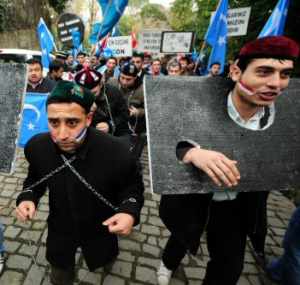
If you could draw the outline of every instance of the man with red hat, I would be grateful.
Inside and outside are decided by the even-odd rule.
[[[199,245],[200,235],[207,229],[207,243],[210,259],[207,264],[207,268],[203,284],[208,285],[234,285],[238,282],[243,266],[247,236],[254,234],[260,223],[266,221],[263,217],[266,212],[266,192],[219,192],[212,194],[162,195],[160,207],[160,217],[171,232],[171,236],[167,242],[157,274],[159,285],[165,285],[169,284],[172,272],[176,269],[187,252],[196,253]],[[264,131],[272,125],[275,119],[275,101],[289,84],[290,76],[299,53],[299,47],[296,42],[286,37],[277,36],[261,38],[248,43],[242,48],[235,63],[231,68],[231,78],[235,84],[227,99],[227,114],[238,126],[255,131]],[[183,141],[178,143],[177,152],[178,159],[187,164],[191,164],[210,177],[217,187],[224,186],[234,188],[244,176],[239,170],[238,162],[217,151],[203,149],[193,141]],[[186,210],[178,212],[178,209]]]
[[[115,87],[110,84],[103,83],[101,73],[87,67],[79,71],[75,76],[75,82],[80,85],[90,90],[96,96],[95,103],[92,108],[93,118],[91,125],[101,131],[120,137],[125,137],[128,141],[130,132],[128,125],[129,113],[127,108],[127,104],[120,91]]]

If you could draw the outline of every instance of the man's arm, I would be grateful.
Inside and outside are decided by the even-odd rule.
[[[176,152],[177,158],[186,164],[192,163],[193,165],[207,174],[217,186],[221,187],[222,186],[231,187],[237,185],[240,179],[240,175],[239,171],[237,167],[237,161],[232,160],[227,157],[223,154],[219,152],[208,150],[202,148],[194,142],[190,141],[181,141],[177,146]]]
[[[124,235],[128,235],[131,231],[133,226],[138,224],[140,219],[140,212],[144,202],[143,191],[144,193],[144,186],[141,174],[137,165],[136,161],[132,161],[132,165],[130,170],[120,185],[120,190],[118,193],[118,198],[119,204],[118,213],[103,222],[103,226],[104,225],[108,226],[108,230],[113,233]]]
[[[29,159],[30,155],[30,141],[25,147],[24,151],[26,159],[29,163],[28,174],[23,184],[23,188],[22,192],[18,196],[16,202],[16,214],[19,220],[24,221],[28,219],[32,219],[35,213],[38,204],[40,199],[46,191],[46,187],[45,182],[33,188],[29,187],[32,185],[39,179]]]

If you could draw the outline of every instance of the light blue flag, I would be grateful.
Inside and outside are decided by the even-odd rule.
[[[194,63],[195,62],[197,61],[199,55],[194,47],[192,54],[191,53],[191,58]]]
[[[217,62],[221,64],[221,74],[224,69],[226,55],[227,37],[227,18],[228,4],[228,0],[220,0],[218,7],[214,15],[210,25],[205,36],[205,40],[212,48],[208,62],[207,69],[209,69],[209,67],[212,63]]]
[[[98,2],[101,8],[102,12],[102,15],[104,19],[105,12],[107,7],[110,0],[98,0]]]
[[[48,130],[48,126],[46,108],[46,100],[48,94],[40,93],[26,93],[26,95],[23,110],[22,123],[19,140],[19,146],[23,148],[30,138],[37,134],[49,131]]]
[[[73,47],[77,49],[80,47],[81,41],[81,34],[79,30],[72,30],[71,32]]]
[[[109,33],[118,22],[128,4],[128,0],[110,0],[106,5],[104,11],[103,21],[101,23],[99,22],[94,24],[92,28],[92,31],[89,37],[89,40],[91,44],[95,44],[101,39]],[[98,0],[99,4],[101,2]]]
[[[113,37],[117,37],[121,35],[119,27],[119,24],[117,24],[113,27],[111,36]]]
[[[79,30],[72,30],[71,33],[73,46],[72,50],[72,54],[74,58],[76,58],[78,53],[78,52],[82,50],[81,38],[81,34]]]
[[[37,31],[39,39],[40,45],[42,52],[42,63],[44,68],[49,68],[49,63],[50,65],[51,59],[50,54],[55,46],[54,38],[53,37],[51,33],[48,29],[46,24],[42,18],[41,17],[38,25],[37,30]]]
[[[276,6],[268,20],[258,37],[259,38],[260,38],[268,36],[276,36],[283,35],[284,31],[285,24],[288,12],[289,2],[289,0],[279,0]]]

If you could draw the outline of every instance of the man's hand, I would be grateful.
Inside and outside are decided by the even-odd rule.
[[[105,122],[101,122],[100,124],[99,122],[96,126],[96,130],[97,129],[105,133],[108,133],[109,131],[109,125]]]
[[[27,220],[32,219],[35,214],[36,208],[35,209],[35,204],[31,201],[24,201],[20,203],[16,209],[16,215],[18,219],[19,220],[24,222]]]
[[[133,106],[129,107],[129,110],[130,116],[138,116],[139,114],[139,110]]]
[[[108,229],[110,233],[113,233],[123,235],[128,235],[131,233],[134,222],[134,218],[132,215],[124,213],[118,213],[113,216],[102,223],[103,225],[108,226]]]
[[[200,169],[206,173],[213,181],[218,187],[224,185],[228,187],[236,186],[240,178],[240,174],[238,169],[236,165],[238,161],[231,160],[221,153],[214,151],[207,150],[195,147],[191,149],[187,152],[183,158],[183,163],[192,163],[196,167]]]

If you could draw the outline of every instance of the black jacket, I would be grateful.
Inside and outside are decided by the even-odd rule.
[[[102,88],[101,93],[96,99],[97,108],[94,114],[92,124],[95,127],[98,123],[103,122],[108,123],[109,127],[109,132],[115,136],[120,136],[129,135],[130,131],[128,126],[129,114],[127,103],[123,97],[121,92],[115,87],[109,84],[105,84],[104,88]],[[107,100],[106,102],[105,94],[106,94]]]
[[[48,78],[43,78],[43,79],[34,89],[33,86],[29,83],[28,82],[27,87],[26,92],[37,93],[49,93],[55,88],[56,84],[56,82]]]
[[[137,134],[145,133],[146,131],[145,111],[144,106],[144,97],[143,84],[141,83],[137,80],[132,88],[128,89],[123,88],[121,87],[117,78],[111,78],[108,82],[113,86],[118,89],[121,93],[126,102],[127,106],[130,107],[132,106],[138,109],[139,109],[139,115],[138,117],[134,116],[129,117],[129,123],[133,132]]]
[[[59,256],[53,253],[56,249],[63,248],[75,243],[82,248],[88,266],[91,271],[104,265],[115,257],[118,253],[117,236],[109,233],[106,227],[101,225],[103,221],[116,213],[101,201],[66,167],[45,182],[29,191],[24,191],[17,197],[17,206],[21,201],[28,200],[33,201],[37,206],[48,186],[49,190],[49,206],[47,252],[47,258],[50,263],[62,267],[70,266],[70,264],[65,264],[66,256]],[[142,178],[137,169],[135,161],[131,157],[127,146],[122,144],[118,139],[89,127],[85,142],[76,152],[76,159],[72,164],[79,173],[100,193],[115,206],[119,207],[118,212],[128,213],[134,216],[136,225],[139,221],[139,216],[143,201],[143,185]],[[51,140],[49,133],[36,135],[25,146],[25,156],[29,163],[29,172],[24,184],[24,188],[28,187],[62,164],[61,152]],[[68,158],[73,155],[63,153]]]

